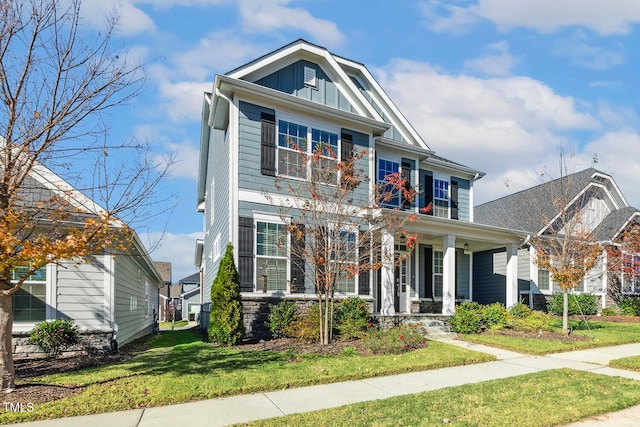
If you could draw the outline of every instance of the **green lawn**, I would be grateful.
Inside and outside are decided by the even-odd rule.
[[[510,336],[488,333],[460,336],[465,340],[502,348],[518,352],[540,355],[554,353],[584,349],[640,342],[640,323],[604,322],[589,322],[591,330],[582,330],[574,331],[573,334],[585,336],[587,339],[580,341],[566,341],[548,340],[537,338],[529,338]]]
[[[640,371],[640,356],[633,356],[629,357],[623,358],[610,361],[610,366],[623,369],[635,371]]]
[[[188,325],[188,320],[178,320],[180,321],[170,322],[160,322],[159,327],[161,329],[169,329],[174,328],[183,327]]]
[[[329,409],[252,422],[244,425],[255,426],[434,426],[440,425],[498,427],[508,426],[535,427],[563,425],[592,416],[623,409],[640,403],[640,388],[636,381],[615,377],[609,377],[586,372],[562,369],[450,388]]]
[[[201,341],[198,335],[191,330],[161,332],[158,338],[151,343],[148,350],[125,362],[32,379],[33,382],[84,388],[83,392],[75,396],[37,406],[32,413],[0,413],[0,423],[6,423],[80,415],[163,405],[241,394],[349,380],[495,360],[492,356],[432,341],[428,348],[399,355],[365,357],[357,356],[333,356],[299,355],[261,351],[245,351],[217,348]]]

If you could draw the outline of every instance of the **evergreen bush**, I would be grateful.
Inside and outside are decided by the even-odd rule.
[[[618,304],[619,308],[620,308],[621,314],[631,316],[640,316],[640,298],[628,297],[623,297]]]
[[[457,306],[455,314],[451,317],[450,321],[451,331],[464,334],[476,334],[482,332],[482,306],[476,302],[463,302]]]
[[[213,282],[211,289],[211,304],[209,334],[210,340],[223,346],[231,346],[237,344],[243,339],[245,331],[243,320],[243,315],[240,291],[240,282],[239,275],[233,257],[233,247],[230,243],[226,248],[226,252],[220,263],[217,275]]]
[[[269,308],[270,310],[267,318],[266,325],[274,338],[286,337],[286,328],[292,324],[296,320],[297,312],[296,304],[292,301],[284,300],[279,303],[274,305],[270,303]]]
[[[336,328],[338,333],[341,337],[349,339],[360,338],[365,334],[371,322],[371,316],[365,301],[360,298],[351,297],[344,300],[338,304],[335,312]]]
[[[568,315],[578,315],[582,314],[587,315],[593,315],[597,314],[597,299],[595,295],[587,293],[581,294],[570,294],[568,296]],[[552,294],[550,302],[547,305],[548,312],[554,315],[561,316],[563,315],[563,292],[557,292]]]
[[[321,320],[319,305],[314,303],[305,313],[299,315],[297,319],[283,330],[284,335],[308,341],[317,341],[320,336],[320,318]]]
[[[30,333],[28,343],[36,346],[49,357],[56,357],[60,355],[64,349],[79,343],[80,339],[79,329],[71,319],[57,319],[55,320],[38,323]]]

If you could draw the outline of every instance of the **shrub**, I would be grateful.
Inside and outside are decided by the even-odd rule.
[[[531,308],[521,302],[520,302],[512,306],[509,310],[509,315],[513,318],[526,318],[530,316],[532,312]]]
[[[476,334],[482,332],[482,315],[481,317],[482,306],[475,302],[463,302],[456,307],[456,311],[450,320],[450,325],[453,332],[465,334]]]
[[[287,336],[285,333],[285,329],[296,320],[297,312],[296,304],[292,301],[284,300],[275,305],[269,303],[269,308],[270,310],[267,319],[265,323],[274,338],[278,338]]]
[[[366,333],[371,317],[365,301],[359,298],[347,298],[338,304],[335,311],[335,317],[336,327],[338,334],[345,338],[360,338]]]
[[[242,303],[240,293],[240,281],[238,272],[233,259],[233,247],[230,243],[227,247],[225,255],[221,261],[217,275],[211,287],[211,304],[209,334],[209,338],[214,342],[224,346],[229,346],[234,345],[240,342],[244,336],[245,331],[243,321]]]
[[[519,331],[526,332],[553,331],[554,319],[547,314],[539,311],[529,310],[528,314],[523,316],[514,316],[511,312],[508,321],[508,325],[513,329]],[[524,313],[524,309],[523,311],[517,311],[518,315]]]
[[[57,319],[55,320],[38,323],[30,333],[28,343],[36,346],[49,357],[55,357],[61,354],[62,350],[68,347],[80,343],[80,338],[79,329],[71,319]]]
[[[621,314],[631,316],[640,316],[640,298],[625,297],[620,300],[618,304],[619,308],[620,308]]]
[[[498,302],[488,305],[482,306],[481,311],[481,321],[484,327],[488,329],[499,329],[503,327],[506,323],[507,316],[508,312],[506,308],[503,304]]]
[[[609,316],[614,316],[618,315],[618,310],[614,307],[606,307],[601,310],[601,315],[606,317]]]
[[[305,313],[299,315],[297,319],[283,329],[283,333],[287,336],[308,341],[317,341],[320,337],[320,310],[318,304],[313,304]]]
[[[581,314],[588,315],[593,315],[597,314],[597,300],[595,295],[586,293],[586,294],[570,294],[568,296],[568,315],[577,315]],[[563,312],[563,292],[557,292],[552,294],[551,300],[547,305],[548,312],[554,315],[562,316]]]
[[[374,354],[398,354],[416,349],[425,347],[427,344],[426,337],[426,328],[418,324],[406,325],[403,324],[387,330],[374,329],[369,331],[363,339],[362,343]]]

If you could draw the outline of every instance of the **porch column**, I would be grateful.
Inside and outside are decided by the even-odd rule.
[[[519,299],[518,286],[518,246],[515,244],[509,244],[507,247],[506,286],[506,307],[509,308],[517,304]]]
[[[455,265],[456,261],[455,256],[455,235],[446,235],[443,239],[443,296],[442,315],[449,315],[454,314],[455,310]]]
[[[394,235],[383,229],[381,239],[381,249],[382,257],[381,261],[382,265],[381,270],[381,282],[379,285],[381,289],[380,314],[385,315],[391,315],[395,314],[394,301]]]

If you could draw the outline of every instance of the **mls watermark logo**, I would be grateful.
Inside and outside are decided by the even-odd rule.
[[[34,412],[34,404],[31,402],[2,402],[4,412]]]

